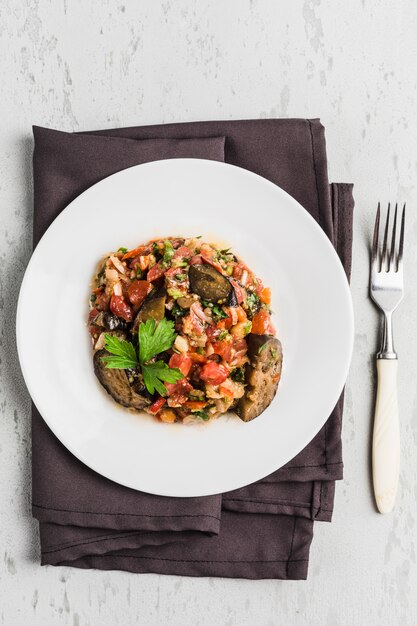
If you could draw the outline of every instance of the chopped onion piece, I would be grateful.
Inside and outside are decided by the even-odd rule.
[[[125,268],[120,259],[116,257],[113,255],[111,255],[110,258],[111,261],[115,267],[121,274],[125,274]]]
[[[179,352],[184,353],[188,352],[189,350],[189,344],[188,340],[184,337],[180,335],[177,335],[176,340],[175,338],[174,346]]]
[[[120,281],[117,281],[113,286],[113,291],[114,295],[118,296],[122,296],[122,287]]]

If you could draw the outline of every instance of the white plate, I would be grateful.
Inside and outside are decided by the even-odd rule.
[[[150,493],[171,496],[202,496],[235,489],[267,476],[295,456],[322,427],[336,403],[347,376],[353,341],[353,316],[350,294],[343,268],[327,237],[307,212],[287,193],[263,178],[240,168],[218,162],[189,159],[163,160],[130,168],[102,180],[73,201],[50,226],[34,252],[22,283],[17,314],[17,342],[22,371],[33,401],[53,432],[74,455],[97,472],[121,484]],[[123,246],[132,247],[149,239],[169,235],[201,235],[207,240],[226,242],[272,289],[274,319],[284,350],[284,370],[276,399],[261,416],[248,424],[231,414],[203,426],[166,425],[145,414],[136,416],[115,404],[97,382],[92,367],[92,352],[85,322],[88,308],[89,284],[98,259],[105,253]]]

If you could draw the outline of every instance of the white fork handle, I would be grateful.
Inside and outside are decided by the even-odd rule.
[[[394,506],[398,486],[400,457],[400,446],[399,423],[397,392],[397,373],[398,363],[397,359],[377,359],[377,368],[378,378],[373,437],[372,461],[374,490],[376,502],[379,512],[384,514],[391,512]]]

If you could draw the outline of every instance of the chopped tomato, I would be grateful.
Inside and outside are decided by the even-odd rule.
[[[201,401],[186,401],[183,406],[191,410],[200,410],[206,407],[208,403],[209,402]]]
[[[230,315],[228,318],[221,319],[218,323],[217,321],[217,327],[219,330],[230,329],[232,325],[233,321]]]
[[[163,276],[165,270],[161,263],[158,263],[152,267],[149,271],[147,275],[147,281],[150,282],[157,280]]]
[[[175,252],[173,258],[175,259],[179,259],[188,258],[192,255],[191,251],[188,247],[184,246],[180,246]]]
[[[193,388],[191,384],[184,378],[174,383],[165,383],[165,387],[166,387],[168,392],[168,396],[172,396],[175,393],[180,393],[185,395],[189,393]]]
[[[203,263],[202,256],[200,255],[195,255],[191,257],[190,264],[193,265],[201,264]]]
[[[230,360],[232,354],[233,342],[231,341],[223,340],[221,341],[217,341],[213,343],[213,347],[214,353],[221,356],[226,362]]]
[[[110,309],[113,314],[123,319],[128,322],[132,321],[133,314],[130,306],[126,302],[123,296],[117,296],[113,294],[110,301]]]
[[[215,386],[220,384],[226,380],[228,376],[229,372],[223,365],[210,361],[203,367],[199,377],[205,382]]]
[[[149,406],[147,410],[151,413],[155,415],[159,412],[163,405],[166,403],[166,399],[162,397],[159,397],[154,403]]]
[[[275,333],[275,330],[272,325],[271,321],[270,316],[267,311],[262,309],[254,315],[252,321],[252,325],[251,332],[254,334],[262,335],[266,334],[271,335]]]
[[[144,246],[142,245],[138,247],[129,251],[125,254],[123,255],[122,260],[124,260],[132,258],[141,255],[149,255],[153,249],[149,246]]]
[[[129,286],[127,291],[130,302],[134,305],[140,305],[153,288],[150,282],[143,280],[134,280]]]
[[[262,303],[266,304],[270,304],[271,302],[271,289],[266,287],[264,287],[261,292],[260,291],[259,297]]]
[[[170,358],[169,363],[169,367],[179,369],[185,378],[189,373],[191,368],[192,362],[191,358],[187,355],[174,353]]]
[[[168,405],[172,407],[182,405],[186,402],[188,398],[188,394],[193,388],[191,384],[184,378],[180,380],[175,383],[165,383],[168,393],[169,398],[168,401]]]

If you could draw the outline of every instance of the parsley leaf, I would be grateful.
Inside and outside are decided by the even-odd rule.
[[[105,337],[105,349],[111,354],[102,357],[102,360],[105,364],[107,368],[118,369],[127,369],[136,368],[138,365],[138,361],[135,349],[132,343],[127,341],[123,341],[112,335],[106,334]]]
[[[170,368],[162,359],[152,363],[148,362],[160,353],[169,349],[175,340],[174,323],[164,318],[156,325],[155,319],[150,319],[139,325],[139,359],[132,343],[108,334],[105,335],[105,348],[110,354],[101,358],[107,368],[116,369],[131,369],[141,367],[143,381],[149,393],[154,394],[156,390],[161,396],[167,395],[167,390],[163,382],[174,383],[184,377],[178,368]]]
[[[167,350],[171,347],[176,337],[174,329],[174,322],[164,318],[156,325],[155,319],[149,319],[145,322],[140,324],[138,336],[139,342],[139,360],[142,365],[158,354]]]
[[[151,363],[142,365],[142,372],[144,383],[148,391],[152,394],[156,391],[162,396],[167,395],[167,390],[162,381],[170,383],[174,383],[183,378],[183,374],[177,369],[171,368],[161,360]]]

